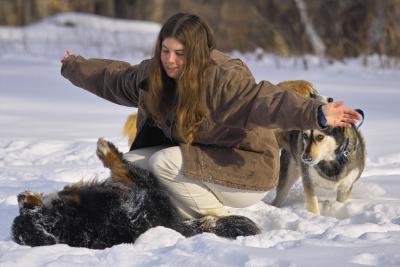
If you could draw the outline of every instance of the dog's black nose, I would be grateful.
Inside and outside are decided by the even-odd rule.
[[[302,160],[305,162],[312,162],[313,160],[313,159],[310,154],[303,154],[302,156]]]

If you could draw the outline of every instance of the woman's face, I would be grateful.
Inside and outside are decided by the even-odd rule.
[[[169,77],[174,79],[178,79],[182,73],[186,63],[185,56],[184,45],[176,39],[172,37],[167,37],[162,42],[161,55],[161,59],[162,65],[166,73]]]

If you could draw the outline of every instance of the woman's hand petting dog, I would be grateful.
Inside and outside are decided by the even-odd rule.
[[[334,102],[328,103],[322,106],[322,111],[327,121],[327,125],[332,126],[332,127],[339,126],[347,128],[351,128],[353,124],[356,124],[360,119],[361,121],[361,116],[359,113],[352,109],[345,107],[343,101],[336,101]]]

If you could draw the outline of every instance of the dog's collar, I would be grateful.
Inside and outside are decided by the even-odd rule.
[[[346,138],[345,142],[344,143],[341,147],[341,148],[336,157],[336,160],[340,162],[341,163],[345,162],[348,158],[350,154],[349,146],[350,140],[349,142],[349,138]]]

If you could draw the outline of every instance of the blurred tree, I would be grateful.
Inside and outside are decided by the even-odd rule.
[[[325,57],[325,52],[326,48],[324,43],[321,39],[319,35],[316,31],[313,24],[310,19],[308,14],[307,7],[307,6],[304,0],[294,0],[295,3],[298,10],[299,10],[301,21],[305,29],[308,38],[313,49],[314,53],[320,57]]]
[[[205,18],[210,24],[216,35],[218,47],[223,50],[230,50],[251,51],[257,48],[285,56],[313,53],[336,59],[377,53],[378,54],[400,57],[400,0],[323,0],[206,0],[0,0],[0,25],[25,25],[50,15],[66,11],[87,12],[112,17],[130,19],[149,20],[162,23],[170,16],[175,13],[185,11],[195,13]]]

